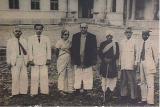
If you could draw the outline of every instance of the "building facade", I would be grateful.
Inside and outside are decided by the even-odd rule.
[[[135,26],[139,26],[144,27],[148,26],[152,28],[153,27],[158,26],[159,14],[158,16],[159,10],[159,0],[0,0],[0,24],[32,24],[36,23],[51,24],[56,24],[60,23],[63,19],[68,19],[67,21],[71,19],[75,19],[70,21],[79,21],[79,20],[83,21],[83,20],[87,21],[91,20],[92,22],[99,23],[106,23],[110,25],[123,26],[121,25]]]

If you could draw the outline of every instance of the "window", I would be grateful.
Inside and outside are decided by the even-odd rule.
[[[53,10],[58,10],[58,0],[50,0],[50,9]]]
[[[34,10],[39,10],[40,8],[40,0],[31,0],[31,9]]]
[[[9,8],[12,9],[19,9],[19,0],[9,0]]]
[[[144,12],[145,8],[145,1],[147,0],[136,0],[136,4],[135,9],[136,7],[135,12],[135,19],[138,20],[144,20],[144,16],[145,16]]]
[[[116,0],[112,0],[112,12],[116,12]]]

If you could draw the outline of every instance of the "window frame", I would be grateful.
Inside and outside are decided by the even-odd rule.
[[[19,0],[8,0],[9,9],[20,9],[19,2]]]
[[[50,0],[50,10],[59,10],[59,0]]]
[[[32,10],[40,10],[40,0],[32,0],[30,1],[31,5],[30,3],[31,9]]]

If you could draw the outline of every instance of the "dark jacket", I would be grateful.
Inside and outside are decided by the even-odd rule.
[[[95,65],[97,61],[97,45],[96,36],[88,32],[86,38],[85,48],[84,55],[84,59],[83,63],[81,62],[80,55],[80,46],[81,34],[80,32],[75,34],[74,33],[72,40],[71,55],[72,64],[75,65],[81,66],[82,64],[85,68],[88,67]]]
[[[99,56],[101,60],[100,71],[100,75],[104,76],[102,77],[113,78],[117,76],[117,70],[116,61],[119,57],[119,47],[117,42],[115,43],[116,47],[116,53],[114,56],[113,47],[111,47],[108,51],[104,53],[102,52],[105,46],[109,44],[110,43],[112,42],[110,41],[105,41],[100,44],[99,52]],[[110,63],[106,63],[104,59],[106,58],[111,60]],[[108,69],[108,73],[107,70],[107,64],[109,64]]]

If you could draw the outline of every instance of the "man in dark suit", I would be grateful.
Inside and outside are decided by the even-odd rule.
[[[97,61],[97,44],[96,37],[95,35],[88,32],[87,33],[88,25],[85,23],[81,23],[80,26],[81,32],[79,32],[73,35],[72,41],[71,54],[72,64],[74,65],[75,75],[75,80],[74,87],[78,92],[80,89],[84,89],[86,93],[87,90],[91,90],[93,86],[93,70],[95,70],[95,66]]]

